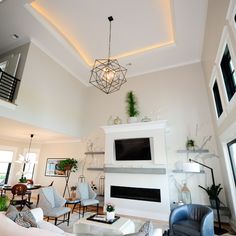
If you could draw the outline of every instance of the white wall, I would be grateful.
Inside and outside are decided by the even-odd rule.
[[[8,108],[0,107],[0,116],[3,116],[36,126],[60,133],[76,136],[79,136],[83,134],[83,121],[86,87],[77,80],[31,42],[24,70],[22,77],[21,84],[16,102],[17,106],[14,110]]]
[[[229,161],[228,151],[226,149],[226,143],[236,138],[235,128],[236,124],[235,122],[236,118],[236,107],[235,107],[227,113],[226,118],[217,124],[217,120],[216,118],[212,96],[209,85],[211,79],[211,75],[214,65],[219,71],[219,67],[215,63],[218,47],[219,48],[224,26],[227,26],[230,39],[233,45],[234,50],[236,47],[236,39],[231,27],[226,19],[226,17],[230,1],[229,0],[222,1],[220,0],[208,0],[208,15],[206,24],[204,45],[202,59],[203,68],[206,81],[205,82],[207,89],[208,95],[210,99],[210,109],[212,114],[213,120],[213,124],[216,135],[217,146],[219,150],[220,162],[222,173],[227,173],[223,175],[221,180],[224,184],[224,189],[226,193],[227,204],[231,210],[232,218],[232,222],[236,222],[236,205],[235,198],[236,190]],[[227,104],[226,97],[221,95],[223,105]],[[218,83],[219,89],[223,92],[223,83]],[[231,10],[233,10],[234,5],[231,5]],[[231,1],[231,2],[235,4],[235,0]],[[224,107],[225,111],[226,109],[225,105]],[[236,53],[236,50],[233,51]]]
[[[141,113],[140,118],[147,115],[153,119],[162,119],[167,120],[167,127],[168,131],[166,135],[167,151],[167,156],[169,168],[170,186],[170,201],[178,201],[178,192],[176,188],[175,181],[181,183],[187,179],[188,185],[192,193],[193,202],[198,203],[204,203],[209,204],[207,195],[199,189],[198,184],[211,186],[211,179],[210,174],[206,169],[206,175],[195,175],[175,174],[170,171],[175,168],[176,162],[181,161],[187,161],[186,154],[176,154],[176,149],[184,149],[187,136],[196,140],[198,145],[202,144],[204,137],[213,135],[213,130],[212,126],[208,100],[201,64],[197,63],[180,67],[139,76],[132,78],[128,78],[128,82],[121,87],[120,91],[113,94],[107,95],[95,88],[89,88],[88,95],[88,102],[86,114],[87,120],[87,126],[88,132],[93,130],[97,127],[106,124],[111,115],[114,117],[118,115],[125,124],[127,117],[125,111],[125,98],[126,94],[129,90],[133,90],[137,96],[139,105],[139,109]],[[216,175],[216,183],[221,182],[222,178],[218,160],[215,158],[204,160],[200,158],[196,160],[202,161],[214,167]],[[214,138],[205,146],[213,153],[217,152]],[[196,136],[196,124],[199,128]]]

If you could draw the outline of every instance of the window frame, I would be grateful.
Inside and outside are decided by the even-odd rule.
[[[234,144],[236,145],[236,138],[231,141],[227,143],[228,154],[231,168],[233,176],[235,186],[236,188],[236,165],[233,164],[233,162],[230,150],[230,146]]]
[[[0,150],[3,151],[8,151],[12,152],[12,162],[4,162],[9,164],[8,165],[8,166],[6,174],[5,184],[7,184],[12,181],[12,180],[14,177],[12,174],[12,168],[14,168],[14,165],[11,165],[14,163],[17,151],[17,148],[9,146],[0,146]]]
[[[235,69],[236,69],[236,58],[235,53],[233,49],[231,40],[229,35],[228,28],[227,26],[224,26],[223,32],[221,38],[215,62],[217,67],[217,69],[220,79],[222,82],[223,91],[224,97],[225,102],[226,100],[226,104],[227,112],[230,113],[236,106],[236,91],[229,102],[228,97],[226,87],[224,80],[223,74],[221,68],[221,61],[223,57],[225,50],[227,44],[231,57],[232,63]]]
[[[211,79],[209,85],[209,89],[210,87],[213,103],[215,114],[216,121],[218,126],[221,124],[226,117],[227,115],[225,107],[225,102],[222,90],[222,84],[219,78],[216,67],[214,65],[212,72]],[[221,115],[219,116],[218,117],[217,107],[216,103],[213,88],[216,81],[217,83],[221,102],[223,111]]]

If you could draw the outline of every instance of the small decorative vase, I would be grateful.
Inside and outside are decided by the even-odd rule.
[[[138,118],[136,117],[129,117],[128,119],[128,123],[134,123],[138,122]]]
[[[76,198],[76,191],[71,191],[71,198]]]
[[[106,217],[107,221],[113,221],[115,218],[115,211],[111,211],[113,212],[106,212]]]
[[[116,125],[123,123],[122,122],[122,121],[118,116],[114,119],[113,123]]]

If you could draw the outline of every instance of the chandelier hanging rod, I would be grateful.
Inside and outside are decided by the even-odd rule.
[[[111,21],[113,21],[114,20],[112,16],[109,16],[108,18],[110,26],[109,24],[109,41],[108,56],[108,61],[110,59],[111,51]]]

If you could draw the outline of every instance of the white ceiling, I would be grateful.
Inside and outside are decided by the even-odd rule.
[[[39,144],[43,143],[58,142],[66,142],[70,140],[70,142],[74,141],[78,141],[78,138],[73,137],[58,133],[44,129],[40,128],[27,124],[1,117],[0,118],[0,138],[12,141],[29,142],[30,138],[30,134],[34,134],[33,141],[35,143],[39,143]]]
[[[14,48],[19,45],[31,41],[38,46],[84,84],[88,85],[90,75],[91,63],[96,58],[106,58],[108,51],[108,30],[109,24],[107,17],[112,15],[115,19],[112,23],[112,43],[111,52],[112,56],[118,56],[120,64],[128,68],[127,78],[142,74],[189,63],[200,61],[203,42],[208,0],[120,0],[40,0],[4,0],[0,5],[0,54]],[[46,130],[2,118],[0,118],[0,137],[28,141],[30,133],[35,133],[34,142],[58,141],[68,139],[69,137]],[[35,6],[40,7],[49,19],[35,10]],[[13,34],[19,35],[20,39],[12,39]],[[119,56],[129,52],[128,56]],[[165,46],[158,47],[159,43]]]
[[[129,77],[188,63],[200,61],[203,41],[208,0],[128,0],[124,1],[106,0],[88,0],[84,1],[80,0],[38,0],[34,1],[26,0],[5,0],[0,5],[0,53],[30,40],[37,44],[38,46],[85,84],[89,82],[91,65],[95,58],[106,58],[108,51],[108,30],[109,24],[107,17],[111,15],[115,18],[112,24],[112,46],[111,50],[112,56],[118,57],[122,54],[127,53],[132,54],[119,59],[120,64],[128,68],[127,77]],[[17,34],[21,38],[17,40],[12,39],[11,34]],[[159,43],[165,45],[158,48]],[[133,65],[125,66],[130,63]],[[145,51],[144,48],[149,49]]]

